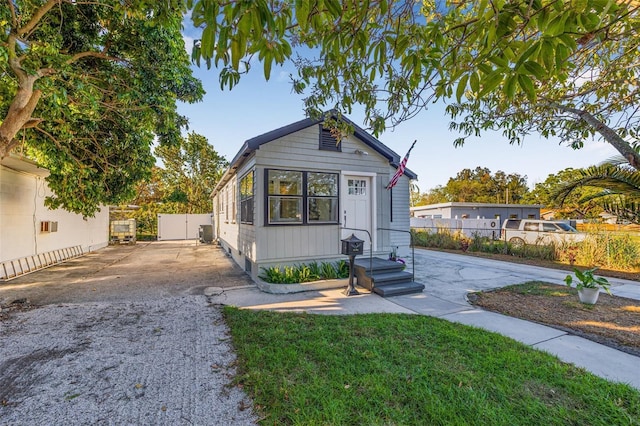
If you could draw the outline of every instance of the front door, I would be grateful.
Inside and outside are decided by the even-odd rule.
[[[365,242],[364,247],[367,251],[371,246],[373,234],[372,223],[372,189],[371,176],[343,175],[342,180],[343,183],[342,224],[343,229],[341,238],[348,238],[352,233]]]

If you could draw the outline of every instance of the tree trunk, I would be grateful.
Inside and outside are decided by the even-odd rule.
[[[0,125],[0,160],[9,154],[12,149],[20,142],[14,138],[21,129],[25,128],[32,119],[32,115],[42,94],[40,90],[33,90],[34,83],[39,77],[32,75],[21,79],[18,90],[14,98],[4,119]]]

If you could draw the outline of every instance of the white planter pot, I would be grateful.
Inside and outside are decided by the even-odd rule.
[[[589,288],[583,288],[578,290],[578,293],[580,302],[587,304],[594,304],[597,302],[599,294],[599,289]]]

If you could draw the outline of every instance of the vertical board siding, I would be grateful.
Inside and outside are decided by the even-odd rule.
[[[410,231],[410,202],[409,179],[404,175],[393,189],[393,221],[390,228]],[[399,255],[405,256],[409,253],[410,241],[410,235],[403,232],[390,232],[390,243],[391,247],[398,247]]]

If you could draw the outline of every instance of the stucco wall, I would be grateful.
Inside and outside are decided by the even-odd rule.
[[[44,206],[44,198],[52,194],[43,177],[0,166],[0,261],[14,259],[58,249],[80,245],[84,251],[96,250],[108,244],[109,209],[105,207],[92,218],[83,219],[81,215],[73,214],[61,209],[51,210]],[[57,222],[57,232],[40,232],[42,220]]]

